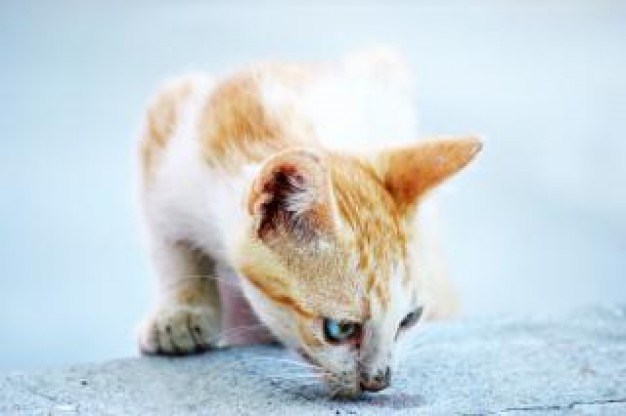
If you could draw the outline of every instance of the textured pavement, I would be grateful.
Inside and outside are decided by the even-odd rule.
[[[426,326],[418,347],[411,352],[392,388],[353,402],[327,399],[320,385],[306,378],[283,379],[277,375],[289,373],[293,367],[281,361],[287,355],[280,347],[251,347],[230,349],[187,358],[141,357],[47,371],[0,374],[0,415],[307,415],[437,415],[462,414],[467,415],[518,414],[547,415],[626,415],[626,307],[591,308],[552,318],[510,318],[471,320]]]

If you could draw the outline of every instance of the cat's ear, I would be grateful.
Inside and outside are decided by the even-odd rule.
[[[390,193],[403,213],[409,212],[424,194],[466,166],[482,148],[482,142],[477,137],[461,137],[422,142],[405,147],[383,151],[377,155],[374,165],[385,187]]]
[[[264,240],[280,236],[294,237],[300,240],[311,240],[318,236],[330,233],[333,228],[333,221],[330,186],[328,173],[321,156],[309,150],[291,149],[277,154],[266,161],[252,184],[248,197],[248,211],[253,216],[258,237]]]

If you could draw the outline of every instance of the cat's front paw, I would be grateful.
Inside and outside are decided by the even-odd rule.
[[[172,305],[159,308],[145,320],[140,329],[139,336],[139,347],[144,354],[160,354],[177,355],[188,354],[203,351],[216,345],[218,341],[220,328],[219,319],[212,309],[202,306]]]

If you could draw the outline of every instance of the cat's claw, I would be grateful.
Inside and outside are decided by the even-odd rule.
[[[202,306],[175,305],[160,308],[145,320],[139,332],[139,348],[145,354],[184,355],[203,351],[216,346],[219,340],[219,321],[212,309]]]

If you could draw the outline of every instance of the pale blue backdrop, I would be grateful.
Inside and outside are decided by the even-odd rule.
[[[1,2],[0,15],[0,369],[22,369],[135,355],[133,328],[152,300],[149,268],[138,238],[132,185],[134,137],[146,100],[164,77],[196,69],[221,73],[256,59],[328,59],[370,44],[387,43],[404,50],[416,74],[422,134],[478,133],[487,137],[480,161],[441,192],[450,269],[461,288],[468,314],[551,313],[581,304],[626,301],[626,6],[620,1],[443,1],[423,2],[195,2],[106,2]]]

